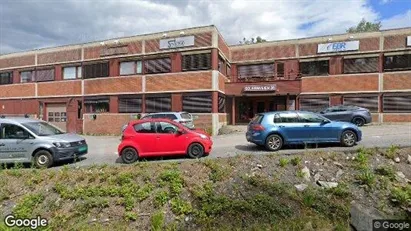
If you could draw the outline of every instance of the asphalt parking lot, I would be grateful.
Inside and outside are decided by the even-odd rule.
[[[363,135],[363,140],[355,146],[350,148],[342,147],[338,145],[319,145],[319,147],[313,146],[307,148],[311,150],[317,149],[327,151],[337,151],[354,150],[360,147],[377,147],[384,148],[392,145],[407,146],[411,146],[411,123],[404,123],[402,124],[395,124],[373,125],[365,126],[361,128]],[[85,136],[89,146],[89,152],[84,159],[75,163],[75,165],[84,166],[95,164],[111,164],[122,163],[117,154],[117,147],[120,142],[120,137],[106,136]],[[214,143],[212,153],[207,158],[221,158],[244,154],[268,154],[272,153],[247,142],[243,131],[237,133],[212,137]],[[296,147],[288,147],[277,152],[280,155],[289,155],[306,151],[305,147],[298,146]],[[178,160],[184,160],[186,157],[182,157]],[[240,127],[242,130],[246,127]]]

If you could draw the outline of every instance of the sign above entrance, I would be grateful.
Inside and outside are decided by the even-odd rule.
[[[161,39],[160,42],[160,49],[168,49],[179,48],[183,47],[194,46],[194,36],[186,36],[184,37],[179,37],[167,39]]]
[[[411,46],[411,36],[407,36],[407,46]]]
[[[332,43],[318,44],[317,54],[318,53],[329,53],[333,52],[352,51],[359,50],[359,42],[358,40],[356,41],[336,42]]]
[[[277,88],[276,84],[270,84],[266,85],[248,85],[243,88],[243,91],[246,92],[265,92],[276,91],[277,89]]]

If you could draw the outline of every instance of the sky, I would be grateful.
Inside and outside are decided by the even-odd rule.
[[[249,38],[259,36],[269,41],[308,37],[338,33],[344,33],[346,29],[357,24],[363,18],[371,22],[381,21],[383,29],[411,27],[411,0],[274,0],[270,1],[220,0],[63,0],[0,0],[0,54],[9,53],[70,44],[77,44],[114,38],[208,25],[216,25],[228,44],[232,45],[236,44],[245,37]]]

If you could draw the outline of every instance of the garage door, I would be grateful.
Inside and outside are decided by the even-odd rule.
[[[47,104],[46,108],[47,112],[47,121],[60,128],[64,131],[66,131],[67,118],[66,105],[64,104]]]

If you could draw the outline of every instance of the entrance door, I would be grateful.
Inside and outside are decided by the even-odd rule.
[[[263,101],[261,102],[257,102],[257,113],[260,113],[265,112],[265,102]]]
[[[64,131],[66,131],[67,121],[67,117],[66,104],[46,104],[47,120],[47,121],[63,130]]]

